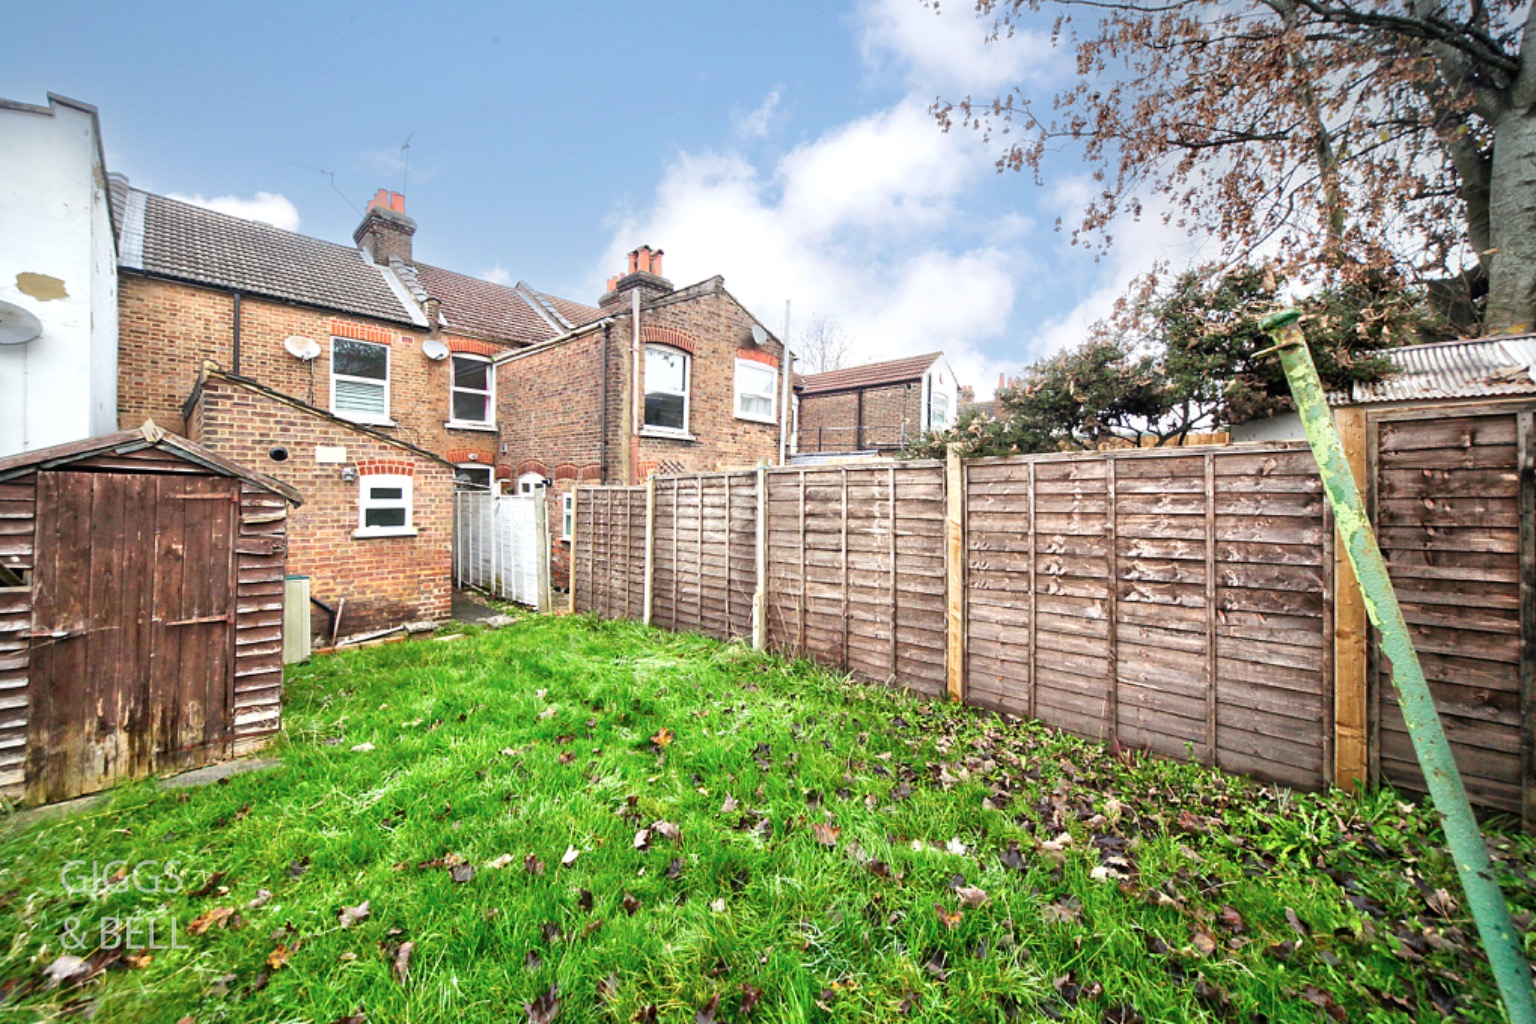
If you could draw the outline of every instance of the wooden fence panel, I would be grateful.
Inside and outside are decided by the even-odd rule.
[[[643,614],[646,536],[646,489],[642,487],[578,488],[572,578],[574,609],[610,618],[641,619]]]
[[[1522,627],[1523,598],[1532,584],[1521,560],[1530,558],[1529,513],[1522,515],[1521,462],[1530,465],[1528,411],[1429,417],[1415,411],[1378,414],[1369,425],[1374,511],[1379,540],[1469,796],[1479,805],[1519,814],[1530,787],[1526,769],[1530,754],[1522,740],[1522,672],[1530,670],[1523,652],[1531,629]],[[1426,790],[1391,682],[1390,665],[1378,656],[1372,659],[1373,778],[1421,794]]]
[[[1212,449],[971,460],[967,467],[966,538],[967,694],[973,703],[1039,720],[1091,738],[1175,757],[1188,757],[1304,787],[1326,782],[1331,696],[1327,671],[1330,541],[1315,466],[1305,448]]]
[[[748,472],[657,478],[653,594],[653,623],[670,629],[697,631],[723,640],[752,635],[751,605],[756,586],[755,546],[756,474]]]

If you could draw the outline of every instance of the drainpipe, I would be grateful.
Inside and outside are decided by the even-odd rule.
[[[640,340],[641,326],[640,296],[639,288],[631,290],[632,336],[631,354],[632,372],[630,414],[630,463],[625,482],[630,485],[637,483],[636,474],[639,460],[640,436],[643,420],[643,408],[642,349]]]
[[[607,360],[609,356],[609,350],[611,331],[611,322],[603,325],[599,369],[599,485],[606,484],[607,418],[606,402],[607,398]]]
[[[1446,839],[1511,1024],[1536,1024],[1536,992],[1502,893],[1393,586],[1304,337],[1298,325],[1299,311],[1285,310],[1267,317],[1260,325],[1277,343],[1268,351],[1279,354],[1333,512],[1338,533],[1361,590],[1368,616],[1378,631],[1381,651],[1390,661],[1401,712]]]
[[[784,329],[781,342],[783,374],[782,396],[780,422],[779,456],[778,465],[787,465],[788,432],[792,395],[792,380],[793,358],[789,344],[790,336],[790,318],[791,304],[786,298]]]
[[[237,376],[241,374],[241,315],[242,295],[241,291],[234,291],[232,305],[232,345],[231,372]]]

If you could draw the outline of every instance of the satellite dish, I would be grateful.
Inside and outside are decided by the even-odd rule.
[[[289,336],[284,343],[285,350],[291,355],[298,359],[308,362],[318,357],[321,353],[321,349],[318,343],[312,339],[302,336]]]
[[[760,324],[754,323],[751,329],[752,338],[756,344],[763,345],[767,341],[769,337],[768,333]]]
[[[428,358],[434,361],[441,361],[449,357],[450,351],[444,343],[435,339],[426,339],[422,345],[422,352]]]
[[[38,338],[42,332],[42,323],[33,313],[18,305],[8,302],[0,301],[0,345],[15,345],[24,344]]]

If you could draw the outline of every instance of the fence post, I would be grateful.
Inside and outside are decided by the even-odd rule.
[[[755,573],[755,584],[752,608],[752,643],[755,650],[763,651],[766,647],[767,633],[767,546],[768,540],[767,517],[767,468],[765,462],[759,462],[756,472]]]
[[[646,486],[646,513],[643,591],[643,623],[647,626],[652,625],[653,611],[653,590],[655,563],[654,554],[656,510],[656,475],[654,470],[647,475]]]
[[[946,464],[946,669],[948,696],[956,702],[965,700],[965,660],[966,646],[964,602],[965,598],[965,470],[958,443],[952,443],[947,447]]]
[[[1368,629],[1367,611],[1344,543],[1335,543],[1333,563],[1335,603],[1334,610],[1334,784],[1343,788],[1359,788],[1368,781],[1368,687],[1367,683]],[[1358,407],[1336,409],[1334,414],[1346,459],[1362,494],[1367,493],[1366,410]]]
[[[578,567],[577,549],[579,534],[579,487],[572,485],[572,526],[569,552],[568,583],[568,613],[575,614],[577,605]]]
[[[535,494],[535,534],[534,549],[536,609],[541,614],[551,612],[553,605],[553,597],[551,589],[551,561],[553,554],[548,523],[549,515],[549,501],[544,491],[541,487]],[[502,524],[498,522],[495,542],[499,547]],[[491,496],[493,515],[501,499]],[[510,529],[510,521],[506,527]]]

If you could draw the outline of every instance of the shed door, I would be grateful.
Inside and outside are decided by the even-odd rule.
[[[100,789],[118,780],[196,764],[227,754],[230,747],[234,621],[233,574],[238,481],[215,476],[44,471],[38,477],[29,730],[28,797],[37,801],[53,801]]]

